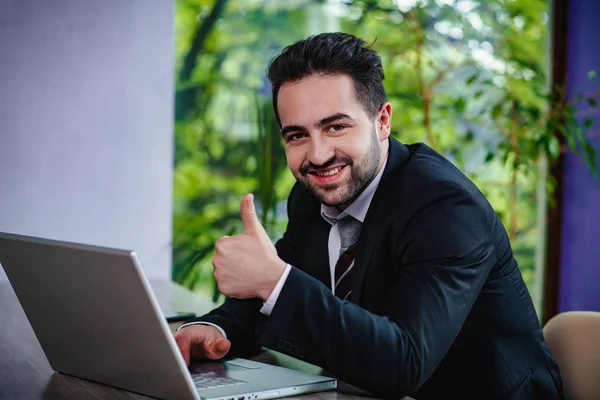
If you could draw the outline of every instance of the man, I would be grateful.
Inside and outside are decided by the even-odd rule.
[[[219,288],[229,299],[210,314],[184,324],[175,336],[184,358],[222,358],[225,354],[250,357],[263,345],[320,366],[345,381],[381,397],[509,399],[563,399],[559,370],[548,352],[532,303],[511,250],[506,232],[491,206],[477,188],[447,160],[423,144],[405,146],[389,136],[393,106],[386,100],[381,62],[377,54],[356,37],[341,32],[316,35],[287,47],[270,65],[268,75],[273,87],[273,103],[285,145],[288,165],[297,180],[288,199],[288,228],[274,247],[257,219],[251,195],[244,196],[241,205],[244,233],[218,240],[213,265]]]

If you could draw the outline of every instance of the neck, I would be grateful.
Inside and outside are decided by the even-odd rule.
[[[385,141],[381,143],[380,148],[380,160],[379,165],[375,174],[372,179],[379,173],[384,166],[386,161],[389,150],[389,139],[386,139]]]

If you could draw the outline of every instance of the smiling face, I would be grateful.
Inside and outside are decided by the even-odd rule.
[[[345,75],[313,75],[298,81],[283,84],[278,94],[277,104],[280,118],[288,165],[295,178],[302,184],[323,204],[344,209],[357,198],[376,175],[382,166],[388,149],[388,141],[391,118],[391,105],[386,102],[375,116],[369,117],[361,102],[357,99],[352,79]]]

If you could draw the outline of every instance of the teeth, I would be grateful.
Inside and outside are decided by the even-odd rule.
[[[338,173],[341,169],[342,168],[338,167],[326,172],[317,172],[317,175],[322,177],[329,176],[333,175]]]

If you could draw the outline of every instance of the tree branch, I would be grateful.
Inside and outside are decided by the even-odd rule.
[[[458,66],[457,64],[451,64],[451,65],[444,69],[438,71],[435,78],[434,79],[431,83],[428,90],[432,93],[435,88],[446,78],[449,73],[455,70]]]

